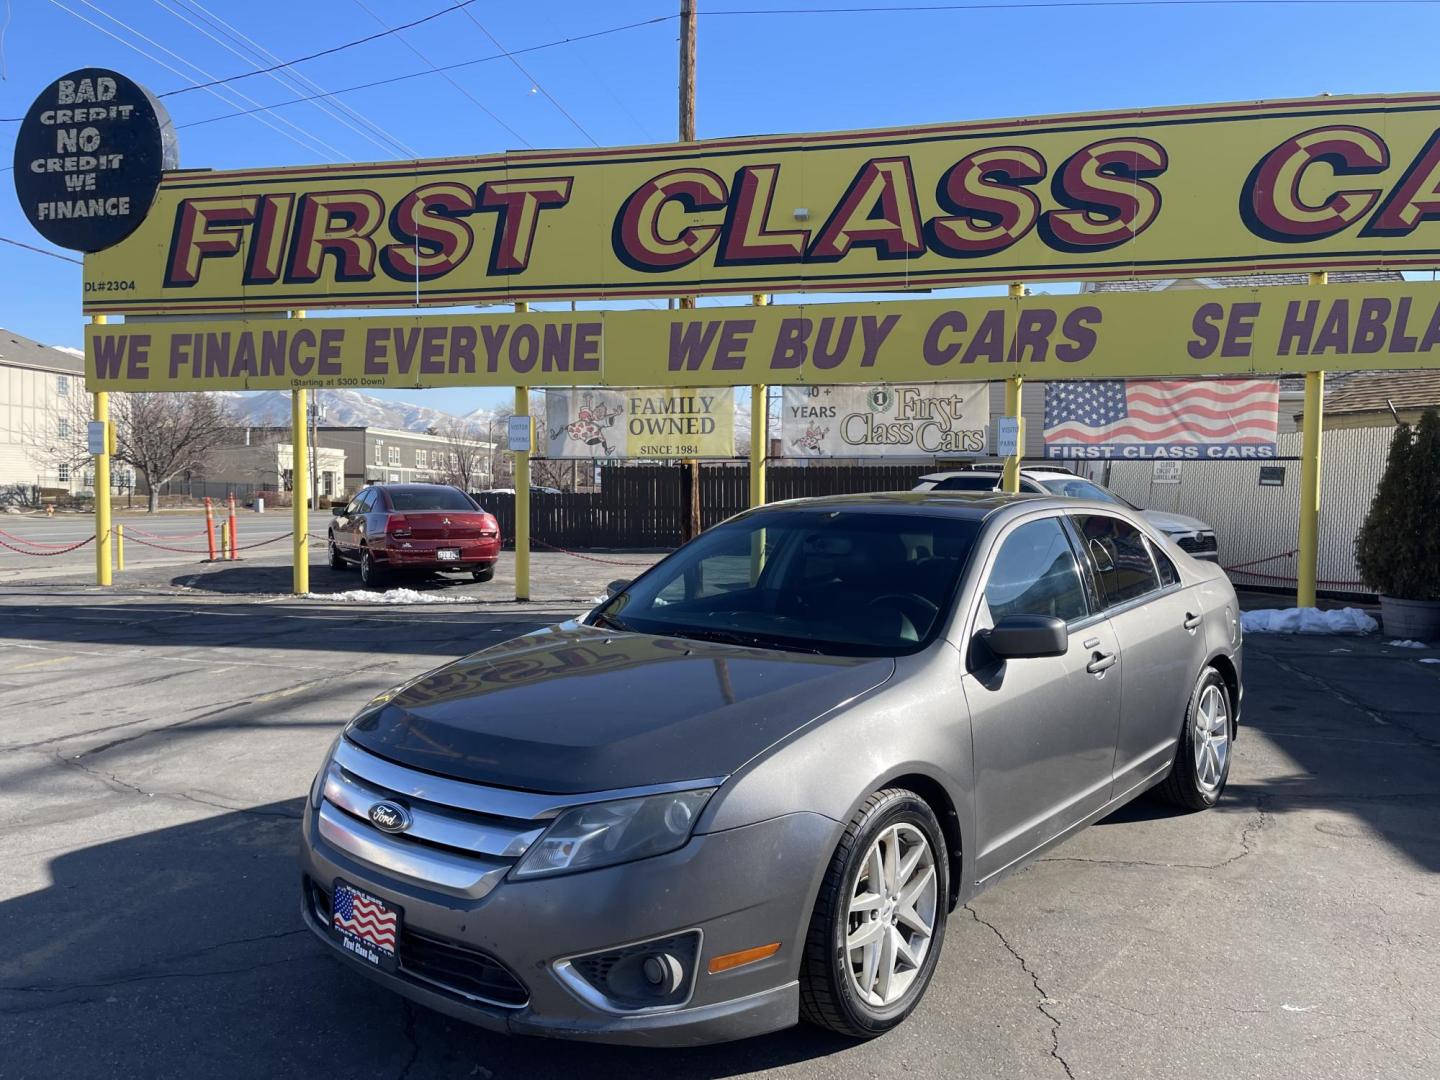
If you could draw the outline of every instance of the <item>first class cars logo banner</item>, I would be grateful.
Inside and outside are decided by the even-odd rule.
[[[1274,459],[1278,427],[1279,381],[1261,380],[1096,380],[1048,383],[1045,388],[1045,454],[1047,458]]]
[[[481,158],[167,174],[147,220],[121,244],[85,258],[84,309],[91,313],[167,313],[450,305],[538,299],[833,290],[917,290],[981,282],[1198,275],[1255,270],[1434,265],[1440,248],[1440,94],[1301,99],[933,125],[842,133],[754,137],[629,148],[511,153]]]
[[[457,314],[309,319],[258,318],[92,324],[85,327],[88,389],[140,391],[473,386],[655,386],[697,388],[760,384],[806,385],[980,382],[1021,374],[1028,380],[1119,378],[1139,375],[1196,378],[1308,371],[1434,368],[1440,358],[1440,295],[1430,283],[1402,282],[1307,287],[1268,287],[752,307],[485,315]]]
[[[553,459],[588,459],[730,457],[734,455],[734,393],[724,387],[705,389],[548,389],[545,394],[546,456]]]
[[[783,394],[780,431],[784,457],[833,457],[978,456],[986,453],[989,416],[989,389],[987,383],[932,383],[871,386],[785,386]]]

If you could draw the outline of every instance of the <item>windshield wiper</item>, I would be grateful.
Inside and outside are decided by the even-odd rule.
[[[763,635],[730,630],[702,628],[685,628],[666,631],[670,636],[723,643],[746,647],[810,653],[818,655],[824,655],[821,649],[810,646],[776,639]]]

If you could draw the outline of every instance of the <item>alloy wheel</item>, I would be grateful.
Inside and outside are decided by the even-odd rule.
[[[924,834],[912,824],[900,822],[882,831],[866,854],[847,909],[846,968],[852,989],[871,1007],[888,1007],[901,999],[915,981],[933,940],[938,910],[938,884],[934,852]]]
[[[1230,730],[1228,706],[1225,696],[1220,687],[1212,684],[1205,687],[1195,709],[1193,746],[1196,778],[1199,787],[1208,794],[1217,790],[1224,778],[1230,742]]]

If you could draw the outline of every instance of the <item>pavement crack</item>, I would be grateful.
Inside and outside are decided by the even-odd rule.
[[[262,969],[313,959],[309,953],[244,966],[191,972],[184,971],[144,973],[116,979],[91,983],[76,983],[61,985],[49,985],[43,984],[0,986],[0,992],[46,994],[105,989],[142,982],[161,981],[176,979],[193,979],[242,974]]]
[[[138,797],[186,801],[223,810],[252,816],[300,820],[301,814],[285,811],[263,810],[233,805],[186,792],[151,791],[125,780],[113,773],[87,765],[77,757],[67,758],[61,752],[51,755],[57,763],[84,773],[115,789],[128,792]]]
[[[410,1046],[410,1051],[397,1080],[407,1080],[418,1059],[420,1052],[420,1047],[416,1031],[416,1016],[412,1004],[406,999],[401,1000],[403,1021],[402,1030],[403,1037]]]
[[[1041,984],[1038,974],[1030,967],[1028,962],[997,927],[980,916],[968,903],[964,909],[969,911],[975,922],[989,929],[1020,966],[1021,970],[1029,977],[1039,998],[1035,1006],[1038,1012],[1045,1017],[1050,1026],[1050,1055],[1061,1067],[1069,1080],[1076,1080],[1069,1064],[1060,1052],[1059,1037],[1062,1020],[1047,1007],[1055,1002]]]

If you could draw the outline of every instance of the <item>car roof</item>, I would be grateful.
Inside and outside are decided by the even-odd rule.
[[[931,473],[921,476],[918,480],[932,482],[955,477],[979,475],[986,476],[1003,473],[1003,466],[983,464],[971,468],[956,470],[948,470]],[[1080,475],[1065,469],[1045,466],[1021,466],[1020,474],[1033,477],[1056,478],[1073,478],[1086,479]]]
[[[1016,504],[1033,505],[1053,503],[1057,506],[1072,506],[1077,500],[1058,500],[1053,497],[1027,493],[1015,494],[994,491],[972,492],[893,491],[835,495],[795,499],[766,504],[756,509],[791,511],[840,510],[865,513],[899,513],[920,516],[952,516],[981,521],[997,511]]]
[[[388,491],[413,492],[419,493],[441,489],[450,490],[460,490],[453,485],[430,483],[415,483],[375,483],[366,486],[373,488],[383,488]]]

